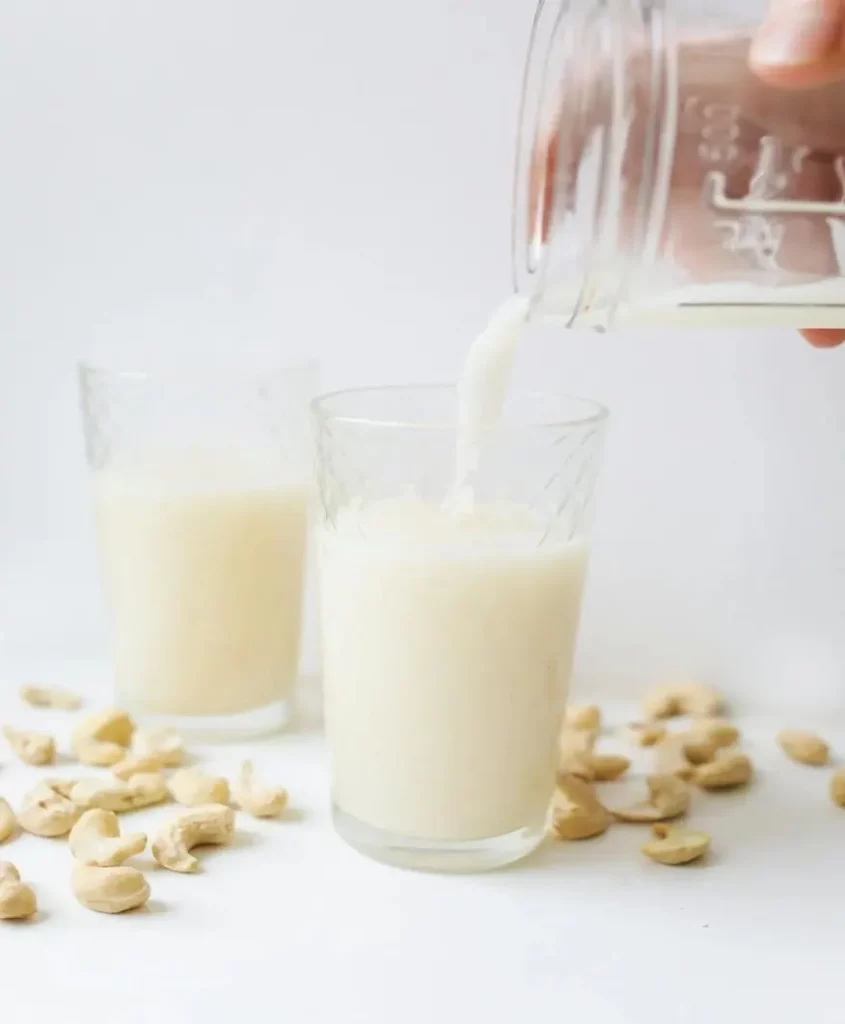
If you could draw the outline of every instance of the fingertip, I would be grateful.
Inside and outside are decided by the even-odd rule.
[[[845,53],[805,64],[774,63],[755,57],[753,50],[749,61],[752,72],[765,84],[778,88],[797,90],[815,88],[845,78]]]
[[[813,346],[819,348],[833,348],[838,346],[845,342],[845,330],[811,329],[801,332],[805,339]]]
[[[752,40],[749,55],[749,62],[753,71],[767,83],[786,88],[807,88],[835,80],[845,74],[845,16],[840,0],[774,0],[768,15]]]

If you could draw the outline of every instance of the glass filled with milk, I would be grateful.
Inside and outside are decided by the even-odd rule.
[[[315,401],[320,516],[317,531],[326,724],[330,748],[334,824],[341,837],[362,852],[388,863],[437,870],[481,870],[525,857],[542,839],[557,766],[557,741],[571,667],[586,567],[594,488],[605,426],[605,410],[591,401],[535,394],[505,401],[504,383],[474,370],[506,367],[501,350],[478,342],[460,394],[453,386],[376,388],[330,394]],[[484,385],[473,396],[466,393],[467,383]]]
[[[129,373],[84,364],[80,368],[81,399],[106,600],[110,612],[116,702],[142,720],[160,720],[183,730],[224,738],[261,733],[281,727],[288,719],[298,666],[311,473],[309,403],[314,391],[316,371],[312,366],[263,372],[204,367]]]
[[[800,69],[755,70],[752,40],[769,0],[752,0],[738,5],[727,0],[541,0],[535,17],[525,75],[519,134],[513,222],[513,266],[517,291],[531,297],[535,316],[562,318],[567,325],[603,329],[623,325],[845,328],[845,82],[786,88]]]

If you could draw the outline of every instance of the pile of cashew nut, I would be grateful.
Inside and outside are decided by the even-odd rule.
[[[140,730],[125,711],[113,708],[82,717],[74,726],[70,743],[74,758],[83,765],[110,769],[111,777],[42,778],[24,795],[17,812],[0,796],[0,844],[21,832],[52,839],[67,838],[73,864],[69,883],[80,905],[103,914],[119,914],[145,905],[151,896],[145,871],[127,862],[147,850],[148,836],[141,832],[122,833],[118,815],[171,801],[184,808],[166,820],[148,842],[153,859],[163,868],[179,873],[196,872],[200,864],[191,851],[203,845],[230,845],[235,835],[235,807],[257,818],[280,817],[288,803],[287,790],[257,780],[251,761],[244,762],[232,784],[224,777],[205,774],[199,767],[185,767],[186,753],[182,739],[170,730]],[[0,921],[32,917],[37,914],[36,893],[21,878],[17,866],[0,860]],[[52,765],[56,758],[56,741],[46,733],[19,730],[8,725],[2,730],[13,753],[27,765]],[[67,691],[28,685],[21,690],[22,699],[34,707],[74,711],[82,705],[79,697]]]
[[[725,717],[725,699],[715,688],[698,683],[652,687],[642,698],[643,720],[626,725],[622,738],[635,747],[647,748],[653,757],[653,772],[645,777],[646,793],[643,799],[629,806],[609,807],[600,799],[595,785],[623,778],[632,762],[620,754],[595,752],[602,729],[601,709],[594,705],[569,707],[560,738],[558,783],[550,812],[550,834],[559,840],[583,840],[604,834],[614,822],[651,824],[651,838],[641,848],[643,855],[663,865],[681,865],[704,858],[711,847],[710,835],[672,823],[686,816],[691,806],[693,787],[712,792],[738,789],[751,783],[754,771],[751,759],[738,748],[740,730]],[[804,765],[827,766],[830,760],[829,744],[815,733],[799,729],[785,729],[776,738],[786,756]],[[845,808],[845,768],[839,768],[829,778],[829,794],[834,803]],[[683,730],[670,730],[668,721],[684,715],[691,723]]]

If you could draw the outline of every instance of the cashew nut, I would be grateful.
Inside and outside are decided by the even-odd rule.
[[[169,793],[166,779],[159,773],[144,772],[131,776],[128,783],[132,798],[132,810],[138,809],[162,803],[168,799]]]
[[[180,769],[172,774],[167,784],[170,792],[175,801],[186,806],[198,806],[206,804],[226,804],[230,798],[229,782],[225,778],[206,775],[196,768]]]
[[[845,807],[845,768],[841,768],[832,774],[830,782],[830,796],[834,803],[841,807]]]
[[[23,919],[31,916],[37,911],[37,903],[34,891],[30,886],[21,882],[19,873],[16,867],[8,862],[0,862],[0,920]]]
[[[49,778],[42,780],[57,793],[69,800],[72,791],[78,780],[77,779],[55,778]]]
[[[71,882],[74,894],[79,902],[87,908],[101,913],[116,914],[140,907],[148,901],[150,894],[150,888],[143,874],[134,867],[126,866],[101,867],[79,864],[74,869],[71,876]]]
[[[279,786],[270,786],[259,783],[255,778],[252,761],[244,761],[238,778],[233,788],[233,795],[236,803],[245,811],[257,818],[275,817],[281,814],[288,802],[288,795],[287,790]]]
[[[683,744],[683,753],[688,763],[694,766],[697,766],[711,762],[715,758],[718,749],[716,745],[705,739],[700,739],[691,733]]]
[[[85,778],[76,783],[70,794],[72,801],[81,809],[89,809],[94,808],[116,812],[129,810],[132,806],[131,793],[128,782],[123,782],[119,780],[107,780],[99,778]]]
[[[69,837],[69,844],[74,857],[81,862],[90,866],[108,867],[120,865],[128,858],[141,852],[146,848],[147,836],[141,833],[137,833],[121,836],[117,817],[113,812],[96,808],[85,812],[71,830]]]
[[[654,762],[657,773],[667,775],[673,775],[683,780],[690,780],[694,773],[694,767],[687,758],[686,747],[688,733],[667,733],[663,740],[655,746]]]
[[[680,865],[689,863],[706,855],[710,847],[710,836],[702,832],[664,824],[656,824],[651,828],[655,838],[643,845],[641,849],[646,856],[655,861],[667,865]]]
[[[646,781],[649,791],[649,799],[626,808],[611,810],[617,819],[628,822],[657,822],[679,817],[687,811],[690,800],[689,790],[685,782],[674,775],[655,775],[647,777]]]
[[[130,754],[113,766],[112,771],[117,777],[125,780],[136,774],[143,773],[158,772],[167,767],[177,767],[183,763],[185,756],[184,743],[181,737],[170,729],[138,730],[133,736]]]
[[[127,713],[118,709],[108,709],[102,712],[84,718],[73,731],[72,744],[75,754],[82,763],[93,766],[109,767],[124,759],[134,731],[134,724]]]
[[[718,748],[727,747],[736,743],[740,737],[740,731],[736,726],[724,719],[704,717],[696,720],[689,732],[700,739],[712,744]]]
[[[593,779],[594,775],[589,757],[592,753],[596,740],[596,734],[589,730],[573,729],[565,725],[561,732],[559,740],[559,773],[563,775],[573,774],[589,780]]]
[[[579,730],[587,730],[596,733],[600,732],[601,726],[601,712],[599,707],[595,705],[573,706],[566,709],[565,723],[568,728]]]
[[[0,798],[0,844],[7,839],[14,833],[17,825],[17,819],[11,807],[5,799]]]
[[[57,688],[45,687],[34,685],[24,685],[19,692],[22,700],[34,707],[67,710],[77,710],[81,705],[81,699],[76,695],[68,691]]]
[[[81,809],[66,795],[65,784],[59,780],[43,780],[24,796],[21,808],[18,814],[18,822],[24,830],[33,834],[46,837],[58,837],[68,833],[81,815]]]
[[[149,755],[141,757],[130,755],[112,766],[112,773],[119,779],[126,781],[135,775],[140,774],[160,773],[166,764],[159,755]]]
[[[777,740],[782,749],[791,759],[804,764],[816,766],[822,766],[828,764],[830,752],[828,744],[820,737],[811,731],[793,729],[785,729],[778,734]]]
[[[167,869],[178,872],[195,872],[199,861],[188,852],[196,846],[209,844],[226,845],[233,841],[235,817],[231,808],[218,804],[209,804],[184,812],[164,825],[153,840],[151,848],[155,860]]]
[[[598,800],[592,787],[586,782],[576,777],[565,775],[558,778],[557,788],[553,798],[550,829],[553,835],[562,840],[580,840],[594,837],[606,832],[613,818]]]
[[[697,766],[693,777],[696,784],[702,788],[710,790],[732,788],[748,784],[753,774],[753,768],[750,759],[744,754],[732,752],[721,754],[709,763]]]
[[[587,762],[592,772],[592,778],[597,781],[615,781],[625,774],[630,766],[630,759],[621,755],[592,753],[587,756]]]
[[[643,699],[643,708],[648,719],[657,719],[668,718],[680,715],[703,716],[717,715],[724,708],[724,699],[718,691],[704,684],[696,683],[683,684],[656,686],[647,691]]]
[[[184,762],[185,755],[184,742],[181,736],[167,728],[149,730],[138,730],[134,735],[131,746],[132,754],[138,758],[155,758],[159,760],[161,767],[177,767]]]
[[[162,775],[154,773],[142,773],[131,776],[128,781],[94,778],[81,780],[75,785],[70,794],[73,802],[83,809],[96,808],[119,813],[144,807],[163,802],[168,796],[167,782]]]
[[[5,736],[17,757],[24,762],[33,766],[37,766],[54,763],[55,755],[55,743],[52,737],[47,734],[33,731],[19,731],[9,726],[5,726],[3,730]]]
[[[662,741],[666,734],[665,727],[651,723],[646,723],[632,722],[627,727],[627,732],[628,738],[637,745],[644,747],[650,747]]]

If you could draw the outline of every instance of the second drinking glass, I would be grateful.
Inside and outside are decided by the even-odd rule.
[[[456,488],[457,402],[454,388],[399,387],[336,393],[315,401],[321,521],[318,529],[324,681],[336,830],[353,846],[377,859],[406,866],[444,870],[474,870],[498,866],[526,855],[542,840],[557,769],[557,743],[570,672],[585,569],[593,494],[606,413],[593,402],[541,395],[510,403],[503,422],[485,437],[472,487]]]
[[[286,722],[298,664],[311,465],[308,408],[316,374],[313,366],[258,374],[200,369],[153,372],[121,372],[84,365],[80,369],[82,404],[107,602],[111,610],[116,700],[139,718],[158,718],[183,729],[226,737],[269,731]]]

